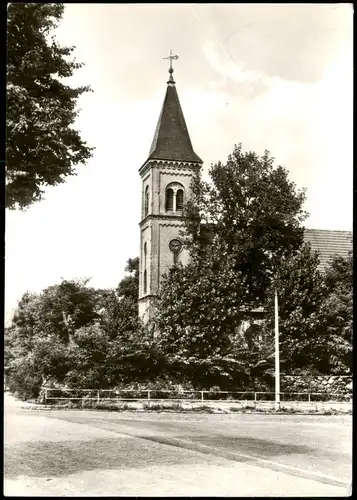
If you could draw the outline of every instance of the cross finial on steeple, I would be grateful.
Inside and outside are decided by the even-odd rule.
[[[180,57],[178,55],[174,55],[173,56],[172,51],[170,48],[170,55],[167,57],[162,58],[165,59],[169,59],[170,61],[170,66],[169,71],[170,75],[169,80],[167,83],[169,84],[173,84],[176,82],[174,82],[172,74],[174,70],[173,71],[172,64],[172,60],[176,60]]]

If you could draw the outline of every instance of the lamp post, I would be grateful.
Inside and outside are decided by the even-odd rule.
[[[273,259],[273,255],[271,251],[267,252],[268,257],[271,267],[271,273],[272,283],[274,286],[274,299],[275,333],[275,409],[278,410],[280,409],[280,368],[279,345],[279,320],[278,297],[278,276],[277,267]]]
[[[275,284],[275,409],[278,410],[280,409],[280,369],[279,348],[279,325],[278,304],[278,300],[277,287]]]

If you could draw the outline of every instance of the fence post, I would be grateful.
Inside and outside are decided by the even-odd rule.
[[[254,392],[254,406],[256,410],[257,404],[257,394],[258,393]]]
[[[97,403],[101,402],[100,401],[100,390],[98,390],[97,397]]]
[[[201,391],[201,401],[203,407],[204,399],[204,391]]]
[[[44,403],[46,407],[47,404],[47,388],[45,388]]]
[[[150,390],[146,391],[148,392],[148,399],[147,397],[148,401],[148,406],[151,407],[150,394],[151,391]]]
[[[311,403],[311,396],[309,391],[308,396],[308,402]]]

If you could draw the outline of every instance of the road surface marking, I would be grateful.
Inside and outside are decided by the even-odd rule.
[[[347,487],[349,483],[333,476],[288,465],[251,455],[245,454],[239,452],[227,450],[223,448],[214,447],[191,441],[173,438],[169,438],[157,436],[152,437],[136,435],[136,437],[169,445],[179,447],[185,447],[184,445],[193,451],[201,451],[218,452],[222,455],[230,456],[229,455],[247,459],[264,464],[293,471],[301,475],[308,475],[310,478],[323,480],[331,482],[336,486]]]

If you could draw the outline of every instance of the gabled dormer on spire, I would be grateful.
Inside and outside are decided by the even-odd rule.
[[[148,159],[191,162],[198,163],[203,163],[198,155],[194,152],[189,134],[173,78],[173,70],[171,60],[178,57],[170,55],[169,79],[165,97],[150,150]]]

